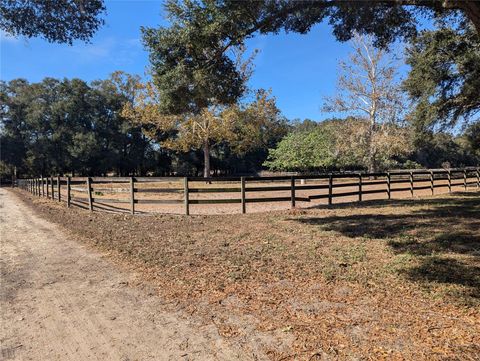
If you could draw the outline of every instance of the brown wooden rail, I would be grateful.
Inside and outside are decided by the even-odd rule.
[[[74,205],[93,211],[94,207],[105,210],[121,209],[114,204],[126,204],[130,213],[135,214],[136,204],[150,204],[159,205],[174,204],[183,205],[185,215],[190,213],[190,204],[241,204],[240,212],[246,213],[247,203],[289,202],[292,209],[296,207],[296,202],[310,202],[314,200],[327,199],[330,206],[336,198],[356,196],[358,201],[363,201],[363,195],[372,194],[384,194],[387,199],[391,199],[392,194],[398,192],[409,192],[413,198],[415,191],[430,189],[432,196],[437,188],[448,188],[448,192],[452,192],[452,187],[461,187],[465,189],[470,186],[480,188],[480,168],[469,167],[452,169],[429,169],[375,173],[345,173],[310,175],[255,177],[213,177],[209,178],[195,177],[64,177],[56,176],[21,179],[17,180],[17,186],[35,195],[66,203],[68,207]],[[175,199],[166,199],[138,198],[142,194],[176,194],[182,197]],[[192,199],[193,194],[202,195],[227,195],[228,197],[205,199]],[[196,187],[192,184],[201,182],[218,183],[223,186]],[[164,184],[167,182],[175,182],[175,187],[154,187],[149,184]],[[103,192],[121,195],[121,198],[106,198],[101,196]],[[298,191],[319,191],[306,196],[298,196]],[[327,182],[322,184],[305,184],[313,180]],[[267,193],[269,197],[258,197],[259,192]],[[285,182],[280,186],[271,182]],[[377,186],[377,189],[366,189],[371,186]],[[342,190],[349,187],[357,190]],[[141,183],[149,185],[140,188]],[[279,196],[278,192],[287,192]]]

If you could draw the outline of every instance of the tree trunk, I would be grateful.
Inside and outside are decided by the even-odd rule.
[[[206,178],[210,176],[210,147],[208,141],[205,141],[203,149],[204,155],[204,177]]]
[[[368,172],[370,173],[374,173],[377,171],[376,160],[376,149],[374,143],[375,123],[375,118],[373,114],[371,117],[368,134]]]
[[[374,173],[377,171],[376,160],[376,152],[375,148],[372,144],[372,140],[370,139],[369,155],[368,166],[368,172],[370,173]]]

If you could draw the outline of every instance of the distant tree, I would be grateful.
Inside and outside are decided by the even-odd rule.
[[[276,148],[270,150],[268,160],[263,164],[271,170],[288,171],[307,171],[318,170],[316,171],[326,170],[334,167],[336,163],[335,148],[335,144],[332,129],[324,127],[317,127],[313,129],[297,132],[293,132],[289,134],[281,140]]]
[[[280,111],[276,104],[276,99],[272,97],[270,92],[262,89],[255,92],[255,100],[249,103],[237,103],[225,109],[223,116],[233,124],[233,135],[229,140],[229,146],[236,154],[243,155],[256,149],[271,146],[287,133],[287,120],[282,116]]]
[[[412,160],[425,167],[432,168],[445,168],[477,165],[480,160],[478,153],[470,146],[468,139],[468,135],[464,134],[456,136],[447,132],[424,132],[421,142],[416,142]]]
[[[480,37],[471,26],[464,29],[455,29],[448,27],[442,27],[437,30],[423,32],[417,37],[413,38],[411,43],[407,50],[407,63],[412,68],[403,84],[414,102],[415,108],[410,114],[410,118],[415,127],[420,138],[426,132],[436,129],[444,129],[451,128],[459,124],[464,125],[480,121]]]
[[[25,131],[26,101],[28,101],[28,82],[23,79],[17,79],[9,82],[0,81],[0,120],[1,122],[0,133],[1,157],[3,173],[10,172],[16,167],[21,174],[25,169],[25,162],[26,146],[28,139]],[[23,101],[11,101],[17,97],[25,100]]]
[[[294,119],[291,123],[292,129],[292,131],[299,132],[316,129],[315,128],[318,126],[318,122],[315,121],[310,119],[306,119],[302,120],[298,119]]]
[[[466,143],[466,147],[470,150],[471,153],[475,155],[476,159],[476,164],[479,165],[480,161],[480,122],[476,122],[469,126],[465,131],[464,135]]]
[[[373,173],[378,169],[377,158],[377,143],[375,139],[382,130],[384,124],[396,124],[401,118],[404,107],[402,94],[396,80],[397,69],[393,64],[392,58],[383,50],[375,48],[371,38],[357,34],[352,42],[353,51],[347,61],[341,61],[336,95],[326,99],[323,109],[328,112],[340,112],[363,119],[368,119],[369,127],[365,135],[364,142],[368,150],[368,170]]]
[[[0,0],[0,29],[13,36],[18,36],[33,37],[40,36],[51,42],[65,43],[72,44],[73,40],[77,39],[85,41],[89,40],[104,22],[101,16],[105,11],[104,1],[100,0]]]
[[[152,168],[155,157],[150,140],[146,138],[139,125],[134,126],[125,118],[121,116],[121,111],[129,96],[128,86],[135,83],[136,78],[122,73],[116,73],[110,79],[88,83],[78,79],[59,81],[48,77],[39,83],[30,83],[21,79],[0,83],[0,97],[1,101],[0,116],[1,120],[0,137],[4,169],[17,169],[19,174],[30,175],[75,173],[73,174],[104,174],[111,171],[121,174],[145,173],[148,167]]]
[[[348,118],[344,120],[336,119],[323,121],[316,125],[300,131],[293,131],[280,141],[276,149],[271,149],[265,166],[273,170],[306,171],[324,171],[330,169],[368,169],[369,161],[369,148],[365,146],[365,134],[369,132],[369,121],[360,119]],[[378,168],[383,170],[397,166],[412,152],[409,129],[393,124],[385,124],[380,132],[376,133],[373,139],[375,144]]]
[[[103,104],[105,110],[99,114],[97,128],[97,138],[103,139],[107,140],[105,147],[110,155],[111,159],[104,159],[110,168],[116,169],[118,174],[145,174],[147,168],[151,166],[152,159],[151,155],[152,140],[145,135],[140,125],[131,123],[128,119],[121,115],[125,103],[133,103],[136,90],[141,86],[140,77],[135,75],[131,75],[121,71],[116,71],[109,76],[109,78],[92,82],[91,86],[93,90],[97,92],[99,99]]]
[[[154,133],[160,131],[171,135],[161,142],[161,146],[186,153],[192,150],[202,149],[204,157],[204,177],[208,177],[211,172],[211,148],[225,142],[237,153],[246,152],[262,143],[264,135],[264,130],[273,128],[279,117],[279,111],[275,104],[274,99],[269,99],[267,93],[258,91],[256,99],[253,103],[243,107],[236,104],[230,106],[212,105],[197,111],[175,115],[162,113],[161,93],[153,83],[149,82],[138,90],[134,102],[126,104],[122,114],[129,119],[132,123],[141,124],[148,130]]]

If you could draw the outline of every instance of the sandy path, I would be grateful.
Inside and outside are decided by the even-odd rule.
[[[0,360],[108,360],[125,361],[148,360],[243,360],[252,359],[225,343],[213,327],[198,327],[182,318],[179,313],[166,312],[161,300],[147,289],[129,286],[135,276],[121,272],[105,258],[70,239],[56,226],[38,217],[12,193],[0,188],[1,223],[1,275],[2,279],[0,304],[2,325],[0,333],[1,347]]]

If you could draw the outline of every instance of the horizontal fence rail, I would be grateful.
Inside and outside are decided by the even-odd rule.
[[[291,208],[296,208],[298,203],[324,202],[329,205],[342,202],[363,201],[367,197],[374,195],[379,199],[391,199],[394,195],[402,193],[412,197],[420,191],[433,195],[437,192],[450,192],[454,189],[480,188],[480,168],[469,167],[450,169],[429,169],[372,173],[339,173],[312,175],[277,176],[259,177],[112,177],[42,177],[16,180],[18,187],[40,197],[66,203],[67,207],[75,206],[87,209],[113,212],[146,213],[150,211],[157,212],[190,214],[191,206],[206,205],[215,213],[214,205],[240,205],[238,210],[242,213],[246,213],[248,204],[260,204],[281,202],[288,203]]]

